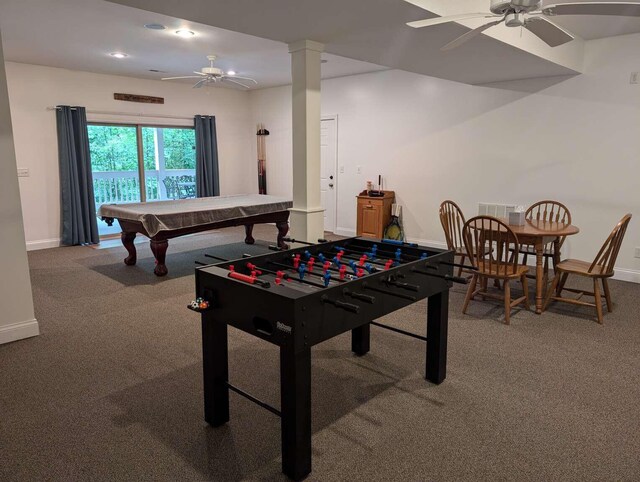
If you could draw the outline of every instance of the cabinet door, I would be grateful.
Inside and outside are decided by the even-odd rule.
[[[378,233],[380,230],[380,207],[371,205],[363,205],[362,208],[362,236],[379,237]]]

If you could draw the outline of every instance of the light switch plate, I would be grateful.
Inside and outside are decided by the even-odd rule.
[[[339,171],[339,173],[344,174],[345,170],[344,166],[340,166]]]
[[[630,80],[630,84],[638,84],[640,81],[640,72],[632,72],[631,75]]]
[[[362,172],[362,167],[359,165],[358,164],[356,171],[357,174],[361,174]]]
[[[635,249],[635,253],[634,257],[636,258],[640,258],[640,247],[636,247]]]
[[[29,177],[29,169],[27,168],[18,168],[17,171],[18,177]]]

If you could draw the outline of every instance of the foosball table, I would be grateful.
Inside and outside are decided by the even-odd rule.
[[[201,313],[203,358],[205,421],[216,428],[229,421],[229,391],[234,391],[281,417],[282,470],[290,479],[299,480],[311,473],[311,347],[351,330],[351,349],[358,356],[364,356],[370,349],[370,329],[372,325],[426,341],[426,379],[439,385],[446,377],[446,366],[449,288],[452,282],[467,282],[453,276],[454,252],[391,241],[362,238],[351,238],[335,242],[303,243],[303,247],[230,261],[218,259],[218,263],[196,268],[196,296],[201,299],[188,307]],[[227,325],[232,326],[280,347],[280,409],[273,407],[228,382]],[[382,324],[374,320],[428,297],[426,336]]]

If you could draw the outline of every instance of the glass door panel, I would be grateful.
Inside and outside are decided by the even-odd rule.
[[[142,145],[147,201],[195,198],[195,131],[190,128],[160,127],[143,126],[141,130],[142,134]]]
[[[117,203],[140,202],[140,182],[138,165],[137,130],[135,126],[95,125],[88,125],[89,147],[90,151],[96,209],[103,203]],[[104,222],[98,219],[99,235],[119,233],[120,229],[116,222],[111,228]]]

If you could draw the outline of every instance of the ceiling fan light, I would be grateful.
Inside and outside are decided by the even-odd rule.
[[[227,75],[231,76],[235,76],[237,74],[236,71],[232,70],[228,70],[230,71],[227,71]]]
[[[128,57],[128,54],[121,52],[113,52],[109,54],[109,55],[115,58],[122,59]]]

